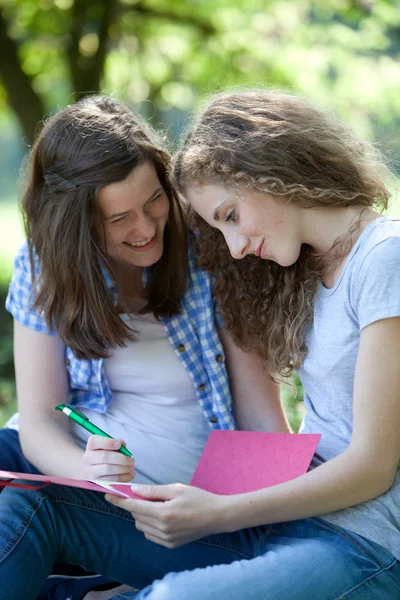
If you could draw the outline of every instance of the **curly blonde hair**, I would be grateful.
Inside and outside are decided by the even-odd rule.
[[[351,206],[386,208],[390,194],[384,182],[390,173],[379,155],[371,145],[357,138],[353,132],[332,115],[311,106],[305,99],[277,91],[250,90],[216,94],[191,127],[173,161],[172,182],[184,196],[187,187],[194,184],[216,182],[230,188],[251,189],[285,199],[305,208],[328,206],[346,207]],[[290,267],[282,267],[273,262],[248,255],[243,260],[234,260],[230,255],[221,233],[193,213],[192,218],[199,233],[197,244],[200,265],[214,275],[216,297],[220,304],[227,328],[243,349],[256,351],[276,376],[285,377],[301,364],[306,354],[305,333],[312,319],[315,296],[320,282],[324,259],[315,255],[310,247],[303,246],[298,261]]]

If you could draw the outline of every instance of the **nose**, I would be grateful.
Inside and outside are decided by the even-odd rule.
[[[156,225],[155,224],[149,215],[142,211],[142,212],[136,214],[134,219],[133,219],[131,231],[135,234],[135,236],[141,239],[145,239],[154,235]]]
[[[232,257],[235,259],[241,259],[248,253],[246,252],[249,242],[249,238],[242,234],[235,234],[230,236],[225,236],[225,239]]]

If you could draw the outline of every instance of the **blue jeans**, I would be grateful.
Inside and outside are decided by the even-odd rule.
[[[34,474],[38,474],[39,472],[24,456],[20,445],[18,432],[14,430],[6,428],[0,429],[0,470],[19,472]]]
[[[39,470],[31,463],[25,457],[22,450],[19,439],[19,435],[17,431],[9,428],[2,428],[0,431],[0,470],[10,471],[34,474],[40,474]],[[61,563],[54,566],[53,573],[64,574],[71,577],[70,586],[72,589],[75,585],[72,581],[72,577],[86,577],[90,574],[83,570],[66,563]],[[93,578],[93,586],[97,585],[97,579]],[[76,588],[80,588],[79,581]],[[0,492],[4,488],[0,487]],[[88,579],[85,580],[89,583]]]
[[[70,561],[141,590],[120,596],[114,599],[157,600],[275,600],[394,600],[400,597],[400,563],[384,548],[357,535],[318,519],[310,519],[249,529],[231,534],[214,535],[174,550],[170,550],[146,540],[142,533],[136,530],[134,521],[128,512],[121,510],[106,502],[103,495],[82,490],[51,485],[45,489],[34,491],[6,489],[0,496],[0,600],[34,600],[55,561]]]

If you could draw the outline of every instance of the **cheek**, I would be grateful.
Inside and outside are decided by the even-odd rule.
[[[111,250],[113,246],[116,246],[122,243],[126,238],[129,232],[129,227],[127,224],[121,225],[123,224],[116,224],[106,228],[105,237],[107,248]]]
[[[158,202],[148,209],[145,214],[145,218],[146,218],[154,222],[155,221],[163,223],[167,221],[168,216],[170,207],[168,199],[166,199]]]
[[[166,197],[164,200],[162,200],[156,208],[156,218],[161,219],[167,219],[169,214],[170,206],[169,201]]]

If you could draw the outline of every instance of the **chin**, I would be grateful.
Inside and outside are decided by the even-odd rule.
[[[267,258],[267,260],[274,262],[280,266],[286,268],[291,266],[297,262],[298,257],[272,257],[272,256]]]
[[[163,250],[162,248],[157,251],[154,249],[150,252],[140,255],[136,258],[135,256],[135,261],[130,264],[135,264],[135,266],[144,267],[151,267],[159,261],[163,254]]]

